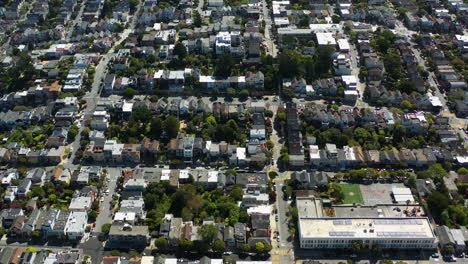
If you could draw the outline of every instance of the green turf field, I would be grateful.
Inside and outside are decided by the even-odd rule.
[[[360,204],[364,204],[364,202],[360,188],[358,184],[340,184],[340,187],[341,185],[344,196],[344,204],[354,204],[352,203]]]

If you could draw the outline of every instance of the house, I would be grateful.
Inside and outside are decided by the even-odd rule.
[[[92,202],[92,198],[90,197],[85,197],[79,196],[81,197],[76,197],[72,199],[69,206],[69,210],[74,211],[86,211],[90,210]]]
[[[140,219],[144,219],[146,215],[146,211],[144,209],[144,201],[142,197],[134,197],[130,199],[122,200],[120,203],[120,211],[123,212],[135,212],[136,216]]]
[[[42,168],[35,168],[29,171],[28,172],[26,178],[27,178],[31,179],[32,184],[35,185],[41,185],[43,182],[46,176],[46,171]]]
[[[416,182],[416,188],[418,193],[420,197],[424,197],[428,195],[432,192],[436,190],[435,184],[433,183],[432,179],[417,179]]]
[[[236,243],[237,246],[239,246],[246,243],[247,236],[246,233],[246,224],[242,223],[236,223],[234,226],[234,236]]]
[[[109,234],[109,238],[106,248],[121,248],[144,249],[148,244],[150,239],[149,230],[147,226],[133,226],[128,224],[120,225],[113,224],[110,229]]]
[[[46,210],[42,208],[40,209],[33,210],[29,217],[26,220],[23,227],[21,236],[25,238],[28,238],[32,236],[32,232],[35,231],[37,222],[39,221],[40,217],[44,215],[45,211]]]
[[[71,211],[69,211],[61,210],[55,221],[55,223],[51,231],[48,233],[49,237],[53,237],[59,239],[66,239],[66,234],[65,230]]]
[[[2,226],[5,228],[10,228],[15,222],[17,218],[24,215],[24,211],[20,208],[8,208],[10,209],[5,209],[1,212],[2,222]]]
[[[125,212],[117,212],[114,217],[113,219],[113,223],[118,223],[123,224],[127,223],[133,225],[137,222],[137,218],[135,212],[131,212],[127,211]]]
[[[236,242],[235,235],[235,231],[234,227],[230,226],[228,226],[224,228],[223,234],[224,242],[225,242],[227,247],[232,248],[235,246]]]
[[[332,64],[335,74],[336,75],[350,75],[351,73],[351,60],[349,55],[347,54],[339,54],[333,61],[333,66]]]
[[[27,193],[29,193],[32,183],[31,179],[29,178],[24,178],[21,182],[19,186],[18,185],[17,195],[19,199],[23,199],[26,198]]]
[[[53,209],[49,209],[46,215],[45,216],[44,221],[43,221],[40,229],[43,237],[46,238],[50,235],[54,227],[58,217],[60,215],[61,211],[61,210],[54,208]]]
[[[457,253],[463,252],[466,248],[465,241],[463,234],[464,233],[460,233],[461,229],[450,229],[446,226],[442,226],[438,226],[434,229],[439,239],[439,244],[441,248],[443,248],[448,245],[453,246],[453,247]]]
[[[69,215],[66,224],[65,229],[65,233],[67,237],[71,240],[78,241],[84,236],[85,230],[88,220],[88,216],[87,212],[83,211],[72,211]]]
[[[224,2],[221,0],[209,0],[208,3],[208,7],[222,7],[224,6]]]
[[[44,263],[60,263],[73,264],[77,264],[82,263],[84,255],[82,249],[70,249],[68,250],[63,250],[50,253],[45,260]]]
[[[264,88],[264,74],[260,71],[259,71],[255,73],[251,72],[247,72],[245,77],[246,83],[246,87],[249,88],[260,90],[263,90]]]
[[[294,181],[299,183],[299,186],[304,189],[322,188],[327,186],[328,182],[327,176],[326,173],[322,172],[312,171],[313,172],[308,172],[304,170],[299,172],[296,171],[291,174],[291,179]]]
[[[20,215],[22,216],[17,217],[10,229],[10,235],[13,236],[20,236],[25,223],[26,217],[25,215]]]

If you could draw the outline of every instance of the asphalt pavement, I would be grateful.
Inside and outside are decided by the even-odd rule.
[[[101,197],[105,198],[100,204],[100,212],[96,220],[96,226],[93,230],[94,233],[100,233],[102,225],[108,223],[112,223],[112,216],[111,205],[113,196],[116,192],[117,182],[121,174],[121,168],[117,167],[116,168],[112,167],[107,167],[108,177],[109,181],[106,180],[106,183],[103,192],[101,192]],[[107,190],[110,192],[107,194]]]

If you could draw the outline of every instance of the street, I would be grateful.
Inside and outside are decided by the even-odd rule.
[[[276,263],[290,263],[294,262],[294,246],[293,244],[294,240],[288,238],[290,237],[288,223],[290,220],[288,216],[289,207],[289,203],[283,199],[283,195],[284,177],[290,173],[280,173],[278,178],[274,179],[274,183],[276,187],[277,199],[275,204],[277,211],[278,221],[272,219],[272,223],[275,223],[272,234],[273,233],[278,230],[279,234],[279,241],[275,239],[272,240],[272,244],[273,248],[271,253],[273,262]],[[276,217],[274,213],[271,218]]]
[[[117,193],[115,192],[118,180],[121,175],[121,168],[107,167],[109,182],[106,182],[104,189],[105,192],[109,189],[109,194],[104,194],[104,192],[101,192],[101,196],[104,197],[104,201],[100,203],[100,212],[96,220],[96,226],[92,232],[97,233],[97,234],[101,232],[101,228],[103,224],[110,223],[112,222],[112,218],[111,205],[113,199],[113,195]]]
[[[87,0],[85,0],[80,3],[81,4],[80,9],[75,19],[72,21],[66,34],[65,40],[68,42],[70,41],[73,35],[74,29],[75,26],[82,21],[81,18],[83,13],[86,6]]]
[[[274,39],[272,39],[272,34],[271,30],[272,26],[272,21],[270,15],[270,11],[268,8],[266,0],[262,0],[262,11],[261,15],[265,24],[265,26],[264,31],[265,29],[264,36],[265,40],[264,41],[266,49],[267,54],[273,56],[271,57],[276,57],[278,52],[278,50],[275,43],[274,44]]]

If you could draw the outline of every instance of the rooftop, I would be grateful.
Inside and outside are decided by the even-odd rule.
[[[302,218],[298,221],[301,232],[301,236],[306,237],[316,237],[320,238],[339,237],[352,237],[364,239],[367,238],[397,238],[401,237],[434,238],[434,233],[427,218]]]

